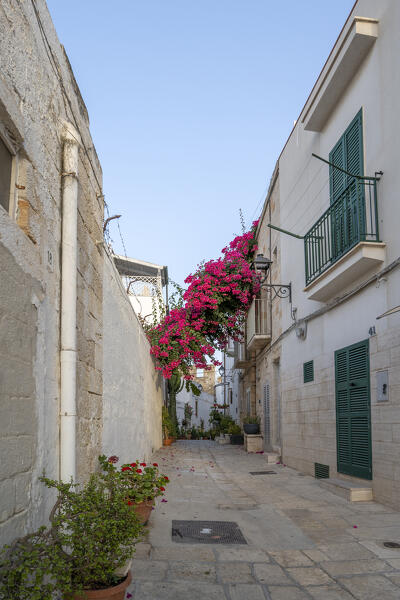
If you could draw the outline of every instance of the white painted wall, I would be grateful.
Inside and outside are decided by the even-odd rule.
[[[122,462],[131,462],[137,458],[147,459],[162,445],[161,428],[161,413],[163,401],[163,380],[155,369],[153,360],[149,354],[150,346],[111,258],[105,252],[103,294],[103,450],[106,455],[117,455]]]
[[[400,237],[398,233],[399,213],[398,192],[400,180],[399,158],[400,121],[398,117],[398,99],[400,95],[400,78],[397,58],[400,54],[400,38],[398,31],[400,20],[400,3],[396,0],[360,0],[354,10],[353,15],[379,19],[379,34],[377,40],[321,132],[305,131],[300,116],[279,160],[280,198],[281,224],[284,228],[303,236],[329,206],[329,166],[310,156],[313,152],[327,159],[333,147],[359,110],[363,108],[364,166],[365,174],[372,175],[381,169],[385,173],[378,185],[378,204],[380,234],[383,241],[388,242],[386,250],[386,265],[400,255]],[[293,296],[293,305],[297,307],[299,319],[323,304],[309,299],[303,292],[305,284],[304,250],[302,241],[282,234],[281,239],[281,252],[283,257],[291,256],[291,260],[282,260],[281,275],[283,282],[292,282]],[[283,329],[290,325],[291,320],[289,310],[283,310]],[[384,287],[379,292],[385,294]]]
[[[202,391],[200,396],[195,396],[184,387],[182,391],[177,396],[177,416],[180,424],[184,418],[184,405],[187,401],[193,409],[193,412],[191,420],[191,424],[197,427],[199,426],[202,418],[204,421],[204,428],[209,430],[209,414],[214,402],[214,395]],[[197,402],[198,413],[196,417],[196,400]]]
[[[282,339],[281,365],[283,413],[283,453],[285,462],[311,474],[314,461],[329,464],[334,477],[336,468],[336,437],[334,351],[368,338],[370,326],[375,326],[377,335],[370,337],[371,402],[373,486],[376,499],[398,507],[400,495],[399,470],[397,466],[400,444],[398,432],[400,428],[400,313],[377,321],[378,315],[399,304],[400,292],[400,270],[393,270],[379,283],[373,283],[350,299],[309,322],[306,340],[299,340],[293,331]],[[354,9],[350,22],[354,15],[380,20],[378,38],[340,99],[321,132],[311,132],[304,129],[301,115],[279,159],[280,205],[280,227],[303,236],[329,206],[329,167],[311,156],[313,152],[325,158],[361,108],[363,113],[364,173],[372,176],[381,169],[385,173],[378,185],[378,206],[380,237],[386,244],[386,260],[376,271],[388,265],[400,256],[400,205],[398,200],[400,184],[400,121],[398,117],[398,99],[400,95],[400,73],[397,65],[400,52],[400,2],[396,0],[360,0]],[[327,304],[308,299],[305,290],[305,270],[303,241],[281,234],[281,282],[292,282],[293,302],[300,320]],[[383,369],[389,371],[389,402],[377,405],[376,390],[376,373]],[[303,362],[314,359],[315,382],[304,386],[302,372]],[[281,300],[282,330],[288,329],[292,322],[287,300]],[[337,297],[352,289],[372,275],[373,271],[352,282],[346,289],[337,289]]]

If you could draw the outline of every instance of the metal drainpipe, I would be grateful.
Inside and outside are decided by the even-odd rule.
[[[60,353],[61,371],[60,428],[60,479],[65,482],[76,479],[76,368],[77,350],[76,327],[77,271],[77,215],[78,193],[78,154],[81,141],[78,133],[70,123],[64,121],[62,133],[63,148],[62,197],[62,245],[61,290],[61,349]]]

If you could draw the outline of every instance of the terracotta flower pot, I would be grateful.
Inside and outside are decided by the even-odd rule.
[[[130,572],[129,572],[125,580],[119,584],[115,586],[107,588],[95,590],[85,590],[83,593],[69,594],[64,597],[64,600],[93,600],[91,599],[100,600],[124,600],[127,587],[129,586],[132,580],[132,576]]]
[[[163,445],[166,446],[170,446],[172,442],[172,438],[167,438],[163,440]]]
[[[154,501],[150,500],[146,501],[144,501],[140,503],[133,505],[133,508],[136,514],[139,518],[141,523],[144,525],[146,525],[150,516],[152,509],[154,505]]]

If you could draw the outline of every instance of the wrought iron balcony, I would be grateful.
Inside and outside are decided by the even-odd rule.
[[[249,351],[259,350],[269,344],[271,339],[271,334],[270,323],[267,299],[263,298],[264,299],[255,299],[249,309],[246,324],[246,344]]]
[[[376,178],[362,177],[352,179],[338,197],[311,228],[304,237],[305,249],[305,263],[306,285],[310,284],[335,263],[361,242],[379,242],[377,199]]]

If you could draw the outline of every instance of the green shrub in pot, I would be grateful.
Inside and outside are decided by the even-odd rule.
[[[85,485],[58,482],[44,477],[40,478],[47,487],[57,490],[58,497],[50,516],[50,526],[19,540],[3,551],[0,560],[0,599],[5,600],[53,600],[55,592],[70,597],[88,590],[111,588],[122,581],[114,572],[123,567],[134,554],[135,546],[141,535],[142,527],[136,515],[128,505],[124,488],[112,472],[93,474]]]

